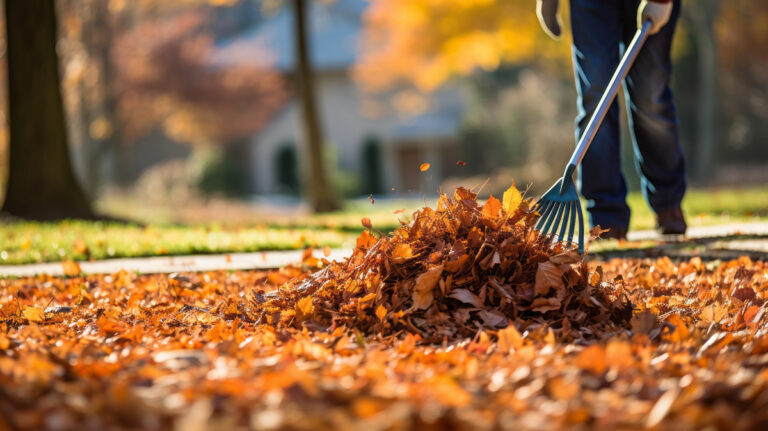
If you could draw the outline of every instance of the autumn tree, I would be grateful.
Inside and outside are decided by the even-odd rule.
[[[287,95],[283,80],[274,70],[250,65],[219,67],[208,64],[213,48],[213,38],[205,31],[206,17],[204,11],[183,12],[170,17],[146,18],[131,30],[120,36],[113,46],[118,95],[117,110],[127,138],[136,138],[159,126],[166,135],[178,141],[198,145],[209,145],[249,136],[265,123],[286,99]]]
[[[71,217],[93,217],[90,206],[75,177],[70,162],[60,85],[58,60],[56,52],[57,19],[53,1],[49,0],[5,1],[8,55],[9,155],[8,181],[2,211],[15,216],[36,219],[51,219]]]
[[[551,40],[541,31],[534,12],[534,3],[529,0],[492,0],[477,2],[450,0],[437,2],[428,0],[372,0],[364,18],[363,51],[354,71],[356,77],[368,90],[377,91],[410,84],[424,92],[432,92],[450,78],[456,76],[466,76],[477,70],[493,70],[503,63],[521,63],[530,62],[553,63],[570,72],[567,66],[571,45],[565,41],[557,42]]]

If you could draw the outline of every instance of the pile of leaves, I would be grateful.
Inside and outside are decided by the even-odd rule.
[[[744,258],[728,262],[674,261],[663,259],[617,259],[602,263],[603,278],[622,288],[636,306],[628,333],[601,334],[587,345],[557,340],[551,332],[519,331],[513,326],[444,345],[425,342],[417,333],[394,337],[367,336],[340,326],[331,331],[310,331],[305,328],[280,328],[257,322],[248,299],[256,285],[267,291],[297,273],[295,269],[266,272],[220,271],[171,275],[140,275],[124,272],[68,278],[47,277],[0,279],[0,429],[22,430],[141,429],[156,430],[279,429],[302,430],[409,429],[510,430],[573,429],[751,430],[768,428],[768,263]],[[589,271],[597,272],[596,263],[589,263]]]
[[[534,227],[538,215],[530,209],[530,200],[523,201],[520,193],[513,185],[503,196],[504,204],[493,196],[480,206],[476,194],[464,188],[457,188],[453,196],[442,194],[435,210],[426,207],[414,213],[413,222],[397,229],[390,235],[376,238],[367,230],[359,237],[353,255],[344,262],[327,262],[326,268],[309,277],[291,280],[274,293],[257,292],[252,302],[261,322],[282,327],[332,328],[346,326],[367,335],[374,334],[384,336],[412,333],[432,342],[474,337],[480,330],[504,328],[512,324],[520,330],[553,332],[560,339],[586,339],[623,330],[631,317],[632,304],[612,284],[603,282],[600,270],[590,273],[580,255],[564,243],[551,244],[551,238],[541,235]]]

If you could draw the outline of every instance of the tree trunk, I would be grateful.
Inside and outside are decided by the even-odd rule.
[[[5,200],[1,210],[12,215],[31,219],[86,218],[93,217],[89,203],[78,184],[71,166],[65,127],[56,48],[56,18],[53,0],[32,0],[14,1],[5,1],[8,52],[9,118],[9,175]]]
[[[341,208],[332,189],[327,173],[324,161],[323,146],[323,138],[319,121],[319,115],[315,97],[314,81],[310,63],[307,32],[307,0],[293,0],[294,12],[294,30],[296,65],[296,74],[299,93],[303,126],[304,140],[307,161],[305,164],[307,173],[305,180],[308,198],[312,207],[315,212],[329,212]]]
[[[718,75],[717,44],[714,33],[714,24],[715,16],[719,7],[720,0],[699,0],[695,6],[690,8],[689,19],[694,36],[697,49],[698,67],[698,89],[699,99],[696,117],[696,144],[691,148],[694,154],[693,161],[693,176],[699,183],[706,183],[714,177],[715,163],[717,155],[717,129],[718,105],[717,101],[718,85]]]

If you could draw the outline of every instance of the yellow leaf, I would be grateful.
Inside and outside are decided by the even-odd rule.
[[[428,171],[426,170],[430,169],[430,166],[432,166],[428,163],[422,163],[419,168],[421,172],[423,172]]]
[[[375,313],[379,320],[383,320],[387,313],[387,309],[382,305],[378,305],[380,306],[377,308]]]
[[[434,297],[434,289],[440,279],[443,269],[443,265],[437,265],[422,273],[416,280],[416,284],[413,291],[413,307],[416,309],[427,309],[432,304]]]
[[[43,310],[36,307],[28,306],[23,309],[22,313],[22,317],[27,320],[31,322],[39,322],[45,320],[45,314]]]
[[[522,195],[513,183],[503,194],[503,208],[507,214],[512,214],[519,206],[522,201]]]
[[[65,260],[61,262],[63,272],[66,276],[70,277],[74,277],[79,275],[82,271],[78,263],[71,260]]]

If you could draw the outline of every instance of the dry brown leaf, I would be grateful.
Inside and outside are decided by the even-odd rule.
[[[559,267],[553,262],[548,261],[539,263],[536,273],[534,288],[536,295],[546,295],[552,288],[557,289],[561,288],[564,284],[562,279],[563,273]]]
[[[413,308],[417,309],[425,309],[432,305],[434,297],[434,289],[440,279],[443,269],[443,265],[436,265],[419,275],[416,280],[413,292]]]

